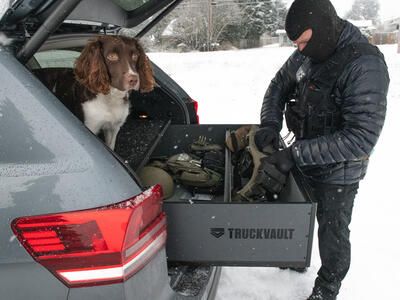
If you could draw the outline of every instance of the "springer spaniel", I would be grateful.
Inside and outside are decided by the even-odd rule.
[[[141,46],[136,39],[120,36],[107,36],[103,35],[89,41],[76,61],[74,70],[68,69],[48,69],[37,72],[39,77],[43,82],[64,104],[70,110],[96,135],[103,132],[106,145],[114,150],[118,132],[126,120],[130,109],[129,94],[131,90],[143,92],[149,92],[153,90],[155,82],[151,66],[149,61]]]

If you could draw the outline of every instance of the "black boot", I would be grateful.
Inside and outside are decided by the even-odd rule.
[[[336,295],[335,295],[330,291],[329,290],[317,285],[315,286],[314,287],[312,293],[307,299],[308,300],[336,300]]]

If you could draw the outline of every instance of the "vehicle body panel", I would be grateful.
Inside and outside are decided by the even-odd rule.
[[[11,221],[18,217],[92,208],[118,202],[139,194],[142,190],[133,177],[96,136],[95,136],[76,118],[27,70],[19,64],[10,52],[0,47],[0,72],[2,79],[0,90],[0,226],[0,289],[7,299],[66,299],[68,288],[43,267],[36,263],[15,237],[10,226]],[[153,262],[166,268],[166,257],[160,254]],[[161,274],[167,287],[167,271]]]
[[[22,62],[27,61],[39,50],[68,49],[81,50],[89,39],[102,28],[104,33],[115,34],[120,26],[136,26],[157,12],[179,1],[167,0],[151,0],[134,10],[124,9],[113,1],[99,0],[83,0],[67,17],[71,22],[58,28],[56,20],[51,28],[42,26],[60,4],[75,1],[37,1],[25,0],[14,2],[24,11],[15,11],[9,23],[4,19],[7,29],[17,37],[18,43],[7,49],[0,46],[0,72],[2,80],[0,91],[0,227],[0,290],[6,299],[136,299],[205,299],[214,297],[220,269],[211,267],[212,273],[197,295],[187,296],[177,293],[171,289],[168,274],[167,257],[165,247],[141,270],[123,283],[74,288],[68,288],[30,256],[12,232],[10,224],[16,218],[20,217],[95,208],[124,200],[141,193],[143,189],[130,167],[115,153],[111,151],[75,117],[60,102],[16,57],[20,57]],[[301,266],[308,265],[315,207],[309,202],[299,208],[285,211],[282,207],[271,205],[273,209],[265,215],[280,226],[289,226],[292,213],[300,212],[297,218],[302,238],[295,241],[298,247],[291,248],[287,255],[280,256],[283,244],[271,246],[271,255],[262,256],[262,251],[267,251],[271,244],[260,242],[256,259],[247,251],[242,251],[234,244],[215,244],[204,253],[200,251],[212,242],[209,225],[219,228],[229,223],[229,219],[224,219],[228,210],[234,219],[259,217],[251,226],[256,227],[264,226],[262,210],[257,210],[257,204],[229,204],[213,208],[212,202],[200,215],[203,205],[189,206],[178,202],[176,206],[172,203],[165,206],[168,211],[171,235],[169,240],[172,258],[177,261],[216,264],[208,258],[214,252],[219,265],[252,265]],[[213,132],[212,126],[198,126],[193,102],[183,89],[158,67],[153,64],[157,85],[158,99],[165,97],[165,106],[155,104],[153,108],[164,110],[168,103],[175,107],[169,112],[161,115],[167,118],[168,123],[193,124],[194,132],[200,134]],[[181,228],[189,229],[187,217],[191,214],[199,219],[194,218],[197,228],[185,233],[201,239],[178,240]],[[172,132],[186,137],[168,141],[170,152],[164,154],[170,155],[179,150],[180,142],[189,140],[183,129]],[[165,141],[160,134],[155,142],[149,146],[149,152],[154,150],[159,141],[162,148]],[[42,44],[46,37],[56,30],[60,31]],[[20,54],[26,44],[33,40],[33,44]],[[218,222],[212,221],[218,213],[222,216]],[[29,39],[22,27],[34,35]],[[24,23],[32,22],[29,28],[19,26]],[[31,67],[36,63],[33,58],[26,66]],[[147,96],[142,96],[143,106],[146,107]],[[297,253],[306,238],[309,242]],[[225,135],[221,135],[220,145],[224,144]],[[267,259],[273,260],[276,264],[264,263]],[[249,221],[238,225],[244,227],[249,226]],[[279,223],[279,218],[285,219],[285,223]],[[96,22],[91,29],[89,22]],[[232,249],[230,256],[225,253]],[[132,141],[128,146],[136,146]],[[305,216],[304,222],[298,221]],[[231,193],[229,188],[224,193]],[[294,256],[296,261],[289,261]]]
[[[69,289],[46,269],[34,261],[15,236],[11,229],[11,221],[19,217],[93,208],[122,201],[142,192],[142,188],[135,178],[135,174],[111,151],[56,99],[50,91],[27,69],[15,58],[12,49],[0,47],[0,72],[2,80],[0,91],[0,226],[0,289],[5,299],[172,299],[206,299],[210,293],[215,294],[216,283],[220,274],[213,268],[213,274],[197,297],[185,297],[174,292],[169,284],[165,247],[140,271],[124,283],[83,288]],[[173,89],[179,89],[178,85],[173,82]],[[189,123],[187,110],[184,119]]]

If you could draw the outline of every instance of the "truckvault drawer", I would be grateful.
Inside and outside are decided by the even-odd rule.
[[[225,168],[225,188],[224,195],[193,195],[182,187],[177,185],[174,196],[164,201],[164,209],[167,214],[168,223],[167,255],[169,261],[192,263],[204,263],[212,265],[235,266],[257,266],[304,267],[309,266],[311,254],[316,206],[307,195],[307,189],[303,186],[298,175],[290,174],[286,185],[276,201],[262,202],[231,202],[232,176],[232,167],[227,149]],[[237,128],[241,125],[171,125],[166,131],[152,154],[153,157],[163,157],[185,152],[190,144],[201,136],[205,136],[209,142],[224,145],[227,130]]]

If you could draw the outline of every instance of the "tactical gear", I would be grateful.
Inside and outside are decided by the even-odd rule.
[[[236,153],[239,151],[244,149],[247,145],[247,136],[251,128],[251,125],[247,125],[241,127],[234,131],[231,131],[229,136],[226,139],[225,144],[226,146],[231,152]]]
[[[198,140],[189,145],[189,152],[195,155],[200,158],[203,158],[205,154],[211,151],[222,151],[223,149],[221,145],[209,143],[207,142],[207,138],[204,136],[199,136]]]
[[[221,151],[212,150],[204,153],[204,155],[202,159],[202,166],[207,169],[210,169],[220,174],[224,174],[225,172],[225,157],[223,152]]]
[[[257,130],[257,131],[255,135],[255,142],[258,148],[259,149],[261,149],[264,153],[264,148],[271,146],[275,149],[279,149],[279,134],[276,130],[269,127],[262,127]]]
[[[276,194],[280,193],[286,182],[287,177],[285,173],[283,173],[279,170],[278,170],[276,166],[268,161],[267,158],[263,158],[260,162],[260,165],[258,169],[257,173],[255,177],[255,183],[260,189],[260,187],[266,191]]]
[[[314,62],[319,63],[327,60],[335,51],[337,42],[344,27],[344,21],[338,17],[334,7],[329,0],[295,0],[292,4],[288,11],[285,23],[285,27],[288,37],[293,41],[297,40],[303,32],[308,29],[312,29],[312,35],[305,48],[301,50],[302,54],[310,58]]]
[[[168,168],[173,174],[174,178],[179,182],[189,188],[198,190],[204,192],[215,193],[223,191],[223,175],[211,169],[202,166],[201,160],[194,157],[186,153],[182,153],[171,156],[167,161],[166,164]]]
[[[233,200],[246,200],[252,202],[261,199],[265,199],[266,193],[279,193],[286,181],[286,176],[282,173],[272,164],[266,161],[266,157],[275,151],[271,146],[267,147],[266,153],[262,153],[258,148],[255,142],[255,136],[259,126],[252,125],[247,136],[247,142],[248,146],[242,151],[238,166],[240,176],[243,177],[249,178],[248,182],[234,195]],[[268,172],[264,172],[265,169],[268,169]]]
[[[225,159],[222,146],[217,144],[208,143],[206,136],[200,136],[195,142],[189,145],[188,150],[189,153],[179,153],[167,158],[161,158],[157,160],[153,160],[149,165],[162,169],[171,174],[176,182],[183,185],[189,190],[193,192],[208,193],[214,194],[223,192],[223,180],[225,172]]]
[[[376,47],[370,44],[352,44],[339,51],[321,66],[304,84],[297,88],[295,98],[287,104],[285,116],[288,129],[296,134],[296,139],[309,139],[330,134],[341,129],[342,119],[342,115],[341,110],[335,102],[335,97],[332,91],[336,85],[337,80],[342,73],[345,67],[354,60],[363,55],[374,55],[383,57]]]
[[[224,174],[225,170],[225,159],[222,146],[218,144],[215,144],[207,142],[207,138],[204,136],[199,136],[198,140],[193,143],[189,145],[189,151],[194,159],[196,157],[201,161],[201,167],[212,170],[220,174]]]
[[[164,170],[160,168],[152,166],[144,166],[137,174],[141,181],[143,185],[147,187],[152,186],[156,184],[160,184],[162,186],[164,199],[168,199],[170,197],[174,194],[174,183],[172,177]]]

